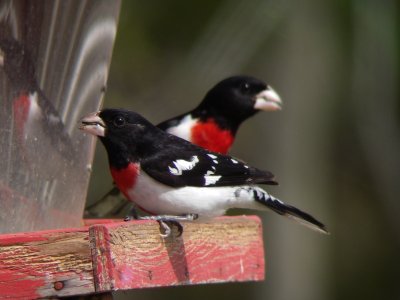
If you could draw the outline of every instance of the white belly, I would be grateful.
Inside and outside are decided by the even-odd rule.
[[[228,208],[237,207],[233,204],[236,202],[235,191],[238,187],[191,187],[173,188],[157,182],[142,171],[138,178],[134,188],[128,191],[128,194],[133,201],[142,208],[147,211],[158,215],[162,214],[179,215],[192,213],[200,215],[198,217],[208,218],[223,215]]]

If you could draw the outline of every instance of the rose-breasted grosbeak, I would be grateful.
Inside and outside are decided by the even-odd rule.
[[[273,111],[280,110],[282,102],[278,95],[274,90],[261,80],[247,76],[234,76],[225,79],[220,82],[211,89],[199,105],[194,109],[188,112],[160,123],[158,127],[163,130],[187,140],[210,151],[227,154],[233,142],[238,129],[241,123],[259,111]]]
[[[48,164],[49,161],[56,161],[64,160],[68,163],[73,163],[73,156],[76,152],[72,142],[58,113],[54,106],[47,98],[40,88],[36,79],[35,68],[30,53],[22,43],[10,37],[5,39],[0,39],[0,64],[8,78],[11,88],[14,127],[16,131],[17,143],[23,159],[29,162],[29,166],[33,164],[40,165],[46,164],[47,168],[45,175],[51,178],[59,174],[59,164]],[[48,149],[46,155],[43,155],[43,149]],[[50,166],[54,165],[54,171]]]
[[[119,109],[106,109],[93,113],[82,119],[81,129],[100,138],[107,151],[112,176],[117,186],[126,197],[148,213],[156,215],[155,219],[167,230],[169,236],[170,230],[164,221],[191,220],[198,218],[207,218],[223,215],[229,208],[243,208],[265,210],[272,210],[279,214],[287,216],[321,232],[327,232],[325,226],[310,215],[273,197],[255,184],[261,183],[268,184],[276,184],[274,177],[270,172],[259,170],[229,156],[211,152],[173,135],[164,132],[152,124],[135,112]]]
[[[157,125],[160,129],[189,141],[210,151],[227,154],[234,141],[238,129],[242,122],[260,111],[275,111],[281,109],[282,102],[278,94],[269,86],[264,82],[251,76],[232,76],[221,81],[208,91],[201,103],[195,109],[165,121]],[[117,195],[119,190],[115,187],[97,202],[88,207],[89,210],[95,207],[105,199],[109,195]]]

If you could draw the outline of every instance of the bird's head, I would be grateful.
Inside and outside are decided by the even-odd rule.
[[[241,122],[242,121],[260,111],[275,111],[281,109],[282,102],[278,94],[269,86],[264,82],[251,76],[233,76],[223,80],[216,85],[209,91],[198,108],[210,111],[214,111],[219,114],[227,115]]]
[[[90,114],[81,119],[80,129],[95,136],[98,136],[105,147],[109,156],[110,163],[115,166],[124,166],[128,161],[139,160],[143,153],[153,151],[157,144],[154,138],[160,134],[157,128],[144,118],[135,112],[121,109],[104,109]]]
[[[80,129],[86,132],[99,137],[102,139],[108,139],[117,138],[121,140],[134,136],[138,138],[147,131],[150,127],[155,127],[141,116],[135,112],[121,109],[104,109],[97,112],[92,113],[83,118],[82,117]]]

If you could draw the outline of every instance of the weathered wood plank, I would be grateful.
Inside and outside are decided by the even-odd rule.
[[[92,261],[88,237],[87,229],[82,228],[78,229],[72,229],[45,231],[32,233],[0,235],[0,298],[12,298],[31,299],[43,297],[76,295],[94,292]]]
[[[257,217],[226,217],[205,223],[185,223],[183,235],[179,237],[171,237],[167,239],[161,238],[158,223],[146,221],[138,221],[123,223],[111,223],[93,226],[91,231],[92,249],[102,248],[101,252],[95,250],[97,255],[94,259],[95,274],[103,274],[96,279],[97,291],[124,289],[189,284],[197,284],[214,282],[260,280],[264,280],[264,256],[261,223]],[[111,268],[105,277],[103,273],[106,267]]]
[[[101,225],[94,225],[90,227],[89,231],[93,265],[94,281],[96,291],[109,291],[114,289],[112,278],[113,262],[110,253],[110,247],[109,243],[110,239],[109,234],[107,228]],[[136,254],[132,251],[131,256]]]
[[[72,229],[54,230],[38,232],[0,235],[0,298],[34,299],[38,298],[89,294],[123,289],[233,281],[264,280],[264,258],[261,223],[257,217],[224,217],[205,223],[184,223],[184,231],[181,237],[176,236],[176,229],[173,236],[167,239],[161,238],[159,224],[153,221],[115,222],[111,220],[99,220],[100,224],[95,225],[95,221],[88,222],[93,226]]]

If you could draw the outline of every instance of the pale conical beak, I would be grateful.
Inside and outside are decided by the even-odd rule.
[[[99,116],[99,112],[94,112],[83,118],[82,117],[81,124],[79,128],[79,129],[96,136],[104,137],[105,136],[105,132],[106,126],[104,122]]]
[[[281,110],[282,108],[282,101],[279,95],[272,88],[268,86],[266,90],[264,90],[258,94],[256,95],[255,99],[256,99],[254,107],[254,109],[259,110],[268,111],[272,111]]]

